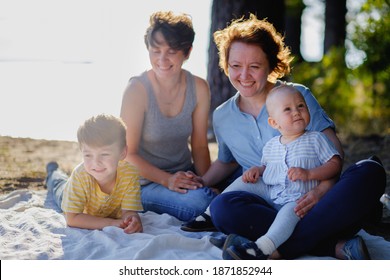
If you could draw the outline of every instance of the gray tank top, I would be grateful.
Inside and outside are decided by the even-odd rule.
[[[186,76],[186,84],[185,99],[182,110],[179,114],[174,117],[168,117],[162,114],[157,102],[152,85],[147,75],[146,71],[139,76],[134,78],[141,82],[145,88],[148,96],[148,106],[145,114],[139,150],[139,155],[155,166],[165,171],[172,173],[179,171],[185,171],[190,169],[192,165],[192,157],[188,145],[188,140],[192,132],[192,115],[196,105],[197,100],[196,95],[195,81],[193,76],[190,72],[183,70]],[[151,182],[141,177],[141,186]]]

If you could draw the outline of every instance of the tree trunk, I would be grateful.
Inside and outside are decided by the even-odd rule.
[[[286,12],[285,27],[285,31],[283,35],[285,36],[285,41],[286,45],[290,47],[292,54],[294,57],[294,63],[298,63],[302,61],[302,57],[300,49],[301,41],[301,28],[302,20],[301,22],[302,15],[305,5],[302,0],[286,0]]]
[[[333,46],[344,47],[346,36],[346,15],[347,11],[346,4],[346,0],[325,0],[325,27],[324,50],[325,55]]]
[[[219,61],[217,48],[213,40],[213,32],[224,28],[234,19],[243,17],[248,18],[249,13],[253,13],[260,19],[267,18],[268,21],[273,23],[276,29],[280,32],[282,32],[285,26],[284,21],[285,9],[284,0],[275,0],[271,1],[265,0],[245,0],[241,1],[229,0],[213,0],[211,15],[210,44],[209,45],[209,59],[207,75],[207,79],[210,86],[211,94],[210,126],[211,128],[212,117],[212,113],[215,109],[218,106],[235,94],[236,90],[231,85],[228,78],[219,67]]]

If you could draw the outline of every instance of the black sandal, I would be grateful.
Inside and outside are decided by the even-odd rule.
[[[205,219],[201,221],[194,220],[186,223],[185,223],[181,226],[181,230],[191,232],[201,232],[205,231],[214,232],[218,231],[213,224],[210,216],[204,213],[203,214],[199,215]]]

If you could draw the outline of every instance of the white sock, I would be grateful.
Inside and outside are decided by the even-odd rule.
[[[202,216],[200,215],[196,217],[195,220],[196,221],[200,221],[198,222],[202,221],[206,221],[206,219]]]
[[[256,254],[255,250],[251,248],[252,249],[247,249],[246,252],[247,253],[250,255],[254,256],[255,258]]]
[[[206,219],[201,215],[200,215],[196,217],[195,220],[196,221],[206,221]],[[210,217],[211,216],[210,214],[210,210],[209,212],[207,208],[206,211],[203,213]]]
[[[270,255],[277,249],[271,239],[269,239],[265,234],[264,236],[260,237],[255,243],[262,252],[266,255]]]
[[[194,219],[196,220],[194,221],[205,221],[205,218],[201,215],[200,215]],[[209,208],[208,207],[204,213],[205,214],[209,216],[209,217],[211,216]]]

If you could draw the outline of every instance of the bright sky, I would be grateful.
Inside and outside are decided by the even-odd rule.
[[[169,10],[188,13],[192,16],[196,34],[192,56],[184,67],[199,76],[206,77],[207,53],[209,34],[211,0],[194,1],[186,0],[144,0],[140,1],[112,0],[0,0],[0,135],[10,135],[16,137],[24,137],[67,140],[75,140],[76,131],[80,123],[91,116],[103,112],[118,115],[123,90],[130,76],[136,75],[149,68],[149,61],[143,38],[144,32],[148,25],[149,15],[157,10]]]
[[[209,42],[210,14],[212,0],[144,0],[140,1],[118,0],[0,0],[0,135],[76,141],[76,131],[80,123],[91,116],[104,112],[119,115],[122,92],[129,78],[149,68],[149,61],[143,38],[150,14],[159,10],[169,10],[188,13],[192,16],[196,34],[193,51],[189,60],[184,67],[197,75],[206,78],[207,55]],[[311,37],[306,46],[316,41]],[[313,26],[315,22],[309,21],[308,25]],[[311,46],[315,51],[320,48]]]

